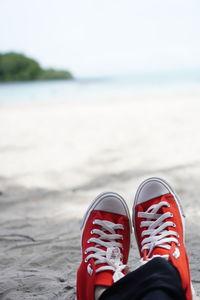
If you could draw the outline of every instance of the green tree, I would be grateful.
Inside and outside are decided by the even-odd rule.
[[[41,80],[64,79],[71,79],[73,78],[72,74],[68,71],[51,69],[42,69],[37,61],[26,56],[22,54],[11,52],[10,53],[0,54],[0,81],[14,81],[37,80]]]
[[[42,70],[42,71],[40,75],[39,79],[43,80],[60,79],[71,79],[73,78],[72,75],[69,71],[60,70],[56,70],[51,68],[52,69],[48,69]]]
[[[37,79],[40,74],[41,74],[42,70],[39,64],[34,60],[27,57],[22,54],[20,54],[11,52],[4,54],[0,54],[0,80],[3,81],[13,81],[28,80],[32,80]]]

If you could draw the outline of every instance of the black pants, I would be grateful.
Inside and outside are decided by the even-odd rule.
[[[100,300],[165,300],[185,300],[185,294],[182,288],[181,280],[178,272],[169,262],[162,258],[155,258],[150,261],[136,270],[128,274],[124,277],[115,283],[110,287],[101,295]]]

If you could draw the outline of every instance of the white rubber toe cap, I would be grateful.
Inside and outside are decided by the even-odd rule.
[[[92,208],[93,210],[97,210],[109,212],[122,215],[127,215],[127,207],[122,197],[117,194],[108,192],[98,196]]]
[[[116,193],[110,192],[105,192],[107,193],[100,194],[91,204],[86,212],[82,223],[81,228],[85,228],[84,227],[91,212],[94,210],[102,211],[127,216],[130,222],[130,216],[128,207],[125,201],[121,196]],[[130,227],[131,229],[131,225],[130,223]]]
[[[172,192],[170,188],[162,179],[156,178],[151,178],[146,180],[140,185],[136,194],[136,202],[137,204],[142,203],[149,200],[163,195]]]

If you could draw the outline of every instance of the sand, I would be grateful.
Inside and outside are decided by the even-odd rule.
[[[154,91],[129,95],[97,98],[81,101],[53,102],[21,104],[5,104],[0,106],[0,268],[0,299],[38,299],[75,299],[75,281],[76,271],[80,261],[80,225],[81,219],[88,205],[100,192],[110,190],[120,193],[126,200],[131,209],[135,192],[142,179],[152,176],[159,176],[169,181],[181,197],[186,215],[186,240],[190,261],[192,280],[198,297],[200,294],[200,266],[199,262],[200,238],[200,128],[200,88],[194,91],[164,90]],[[134,240],[128,265],[133,268],[138,259],[138,252]]]

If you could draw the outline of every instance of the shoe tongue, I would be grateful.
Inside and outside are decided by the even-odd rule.
[[[151,258],[154,256],[158,256],[169,255],[169,250],[164,248],[158,247],[156,247],[152,252],[150,255],[150,259]]]
[[[111,286],[109,285],[113,284],[114,278],[113,279],[114,271],[110,270],[105,270],[107,271],[102,271],[96,274],[95,284],[98,285],[106,285]],[[112,264],[117,266],[122,264],[121,260],[121,256],[120,249],[117,247],[110,247],[105,251],[107,251],[106,256],[108,260]],[[108,266],[108,264],[99,264],[98,263],[97,268],[105,266]]]
[[[105,270],[107,271],[101,271],[97,273],[96,272],[95,281],[95,285],[98,285],[109,286],[113,284],[113,277],[114,271],[110,270]],[[96,265],[96,269],[97,268],[103,267],[108,265],[104,263],[103,263],[101,264]],[[97,248],[104,250],[105,251],[107,251],[108,250],[104,247],[101,246]]]
[[[103,271],[96,274],[95,279],[95,285],[111,286],[113,283],[113,273],[115,272],[111,271],[107,270],[108,271]]]

